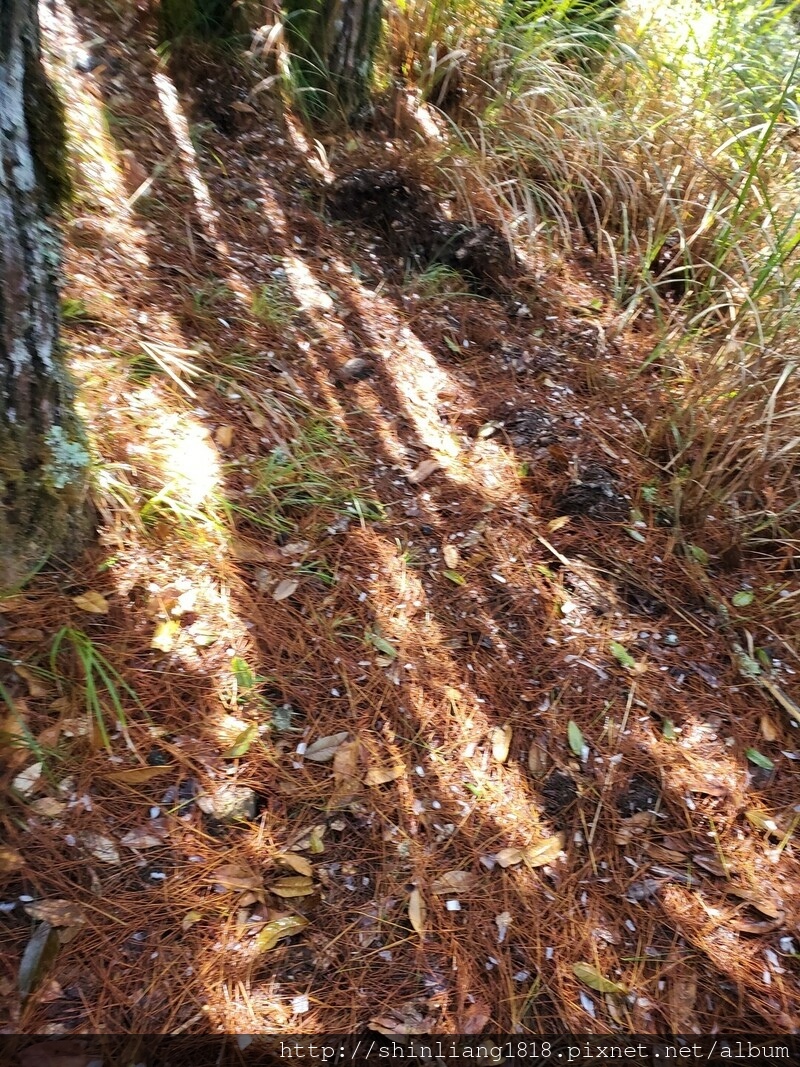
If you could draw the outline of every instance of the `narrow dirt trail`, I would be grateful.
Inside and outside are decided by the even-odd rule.
[[[424,1032],[787,1032],[798,1028],[795,736],[781,711],[738,673],[725,635],[645,493],[656,467],[638,453],[640,413],[658,398],[657,381],[630,378],[649,342],[643,333],[606,341],[611,302],[589,254],[566,262],[541,251],[512,293],[477,294],[457,270],[408,271],[375,228],[325,214],[325,182],[364,166],[436,176],[432,148],[374,133],[352,150],[332,143],[321,153],[277,107],[210,76],[193,103],[176,88],[144,32],[57,4],[46,30],[57,76],[67,85],[81,197],[68,231],[67,299],[84,303],[65,328],[103,467],[98,495],[104,525],[98,549],[68,581],[49,575],[4,608],[4,643],[40,684],[17,672],[9,683],[30,733],[57,755],[5,818],[9,848],[19,857],[2,899],[69,900],[81,909],[39,990],[20,1004],[15,977],[31,925],[22,903],[3,912],[5,1025],[37,1032]],[[87,634],[140,697],[108,752],[92,736],[68,678],[74,661],[45,677],[52,634],[64,624]],[[88,74],[75,69],[76,50],[101,37],[104,64]],[[748,748],[770,756],[772,771],[747,762]],[[106,610],[86,611],[87,590],[103,596]],[[9,762],[12,779],[26,769],[24,749]],[[734,593],[742,576],[720,577]]]

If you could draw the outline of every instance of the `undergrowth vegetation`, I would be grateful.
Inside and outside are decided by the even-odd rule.
[[[516,5],[517,19],[481,4],[399,3],[389,17],[388,61],[430,100],[448,79],[461,96],[443,94],[450,163],[468,160],[475,181],[522,248],[546,242],[563,253],[588,243],[608,271],[614,312],[604,329],[609,340],[642,318],[656,321],[658,342],[641,371],[657,368],[663,385],[661,400],[643,419],[641,447],[657,463],[679,527],[698,528],[711,515],[734,521],[743,539],[796,541],[798,506],[794,489],[800,452],[800,401],[793,324],[800,299],[798,191],[798,37],[792,14],[797,5],[756,2],[654,4],[632,0],[620,9],[580,16],[590,5],[547,2]]]

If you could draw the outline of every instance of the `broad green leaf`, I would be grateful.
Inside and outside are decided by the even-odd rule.
[[[601,993],[624,994],[629,990],[623,985],[608,979],[589,963],[580,962],[573,965],[573,974],[581,981],[591,988]]]
[[[584,748],[584,738],[580,729],[574,721],[570,720],[568,724],[568,731],[567,731],[569,746],[572,752],[579,757],[581,756]]]
[[[673,741],[676,739],[676,731],[673,722],[669,719],[665,719],[662,728],[662,733],[665,739]]]
[[[737,607],[744,607],[750,605],[754,599],[754,594],[752,590],[739,590],[732,598],[733,605]]]
[[[636,662],[624,646],[618,642],[612,641],[610,644],[610,650],[615,659],[623,666],[631,669],[636,667]]]
[[[761,768],[770,771],[774,769],[774,762],[754,748],[748,748],[745,753],[748,761]]]

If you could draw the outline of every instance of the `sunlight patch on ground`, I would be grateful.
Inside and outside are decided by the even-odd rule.
[[[142,267],[148,266],[149,259],[144,249],[144,241],[131,222],[131,212],[127,199],[122,170],[118,162],[117,150],[109,133],[100,100],[90,91],[84,77],[74,69],[73,62],[86,50],[71,10],[65,0],[54,0],[53,4],[43,4],[39,7],[42,33],[47,60],[53,64],[57,82],[66,98],[66,119],[72,157],[77,163],[87,190],[79,190],[79,196],[87,194],[103,209],[92,218],[117,244],[123,253]],[[78,230],[85,219],[75,219],[73,224]]]
[[[196,211],[205,229],[207,237],[220,254],[228,260],[227,285],[248,308],[253,298],[248,284],[230,263],[230,250],[226,242],[221,238],[218,222],[218,212],[214,205],[206,182],[201,173],[187,120],[175,87],[170,77],[164,73],[154,73],[153,81],[159,103],[176,145],[183,175],[192,190]]]

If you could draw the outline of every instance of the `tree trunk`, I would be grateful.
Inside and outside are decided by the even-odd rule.
[[[374,56],[380,36],[383,0],[284,0],[285,23],[287,36],[293,55],[301,101],[312,118],[328,118],[338,113],[348,121],[358,118],[368,107],[372,79]]]
[[[59,346],[57,275],[59,259],[58,234],[46,217],[67,188],[62,112],[41,64],[36,0],[2,0],[0,7],[0,591],[15,588],[52,554],[76,549],[88,531],[86,488],[89,456],[73,404],[73,394]]]

